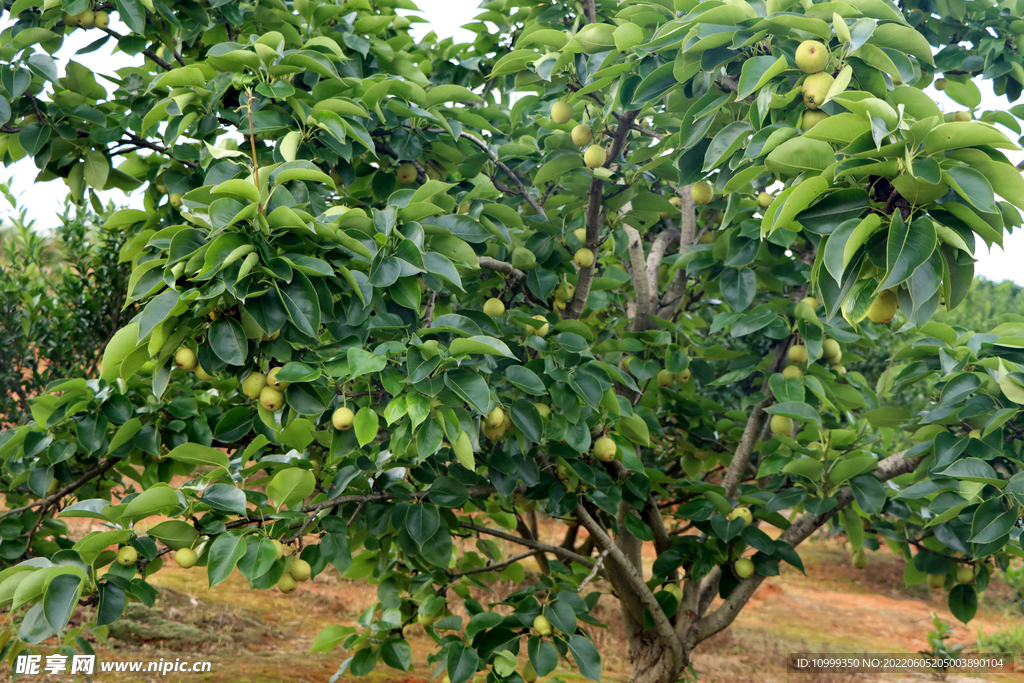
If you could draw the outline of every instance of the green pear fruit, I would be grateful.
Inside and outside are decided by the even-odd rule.
[[[584,161],[588,168],[593,169],[603,167],[606,162],[606,152],[604,147],[598,144],[591,144],[584,153]]]
[[[260,372],[251,372],[242,383],[242,390],[244,395],[248,398],[252,400],[258,399],[263,389],[267,384],[266,375]]]
[[[271,412],[275,412],[283,407],[284,403],[284,394],[268,385],[262,389],[260,396],[260,403],[265,409]]]
[[[581,147],[592,143],[593,137],[591,126],[584,124],[580,124],[575,126],[571,132],[571,137],[574,144]]]
[[[754,566],[752,561],[747,558],[741,558],[734,563],[734,570],[737,576],[742,579],[748,578],[754,574]]]
[[[813,74],[805,78],[802,88],[802,94],[804,103],[809,109],[814,110],[818,109],[826,98],[828,93],[834,82],[834,78],[828,73],[822,72]]]
[[[492,318],[497,318],[502,316],[505,312],[505,307],[502,301],[496,298],[490,298],[484,303],[483,310],[485,314]]]
[[[803,377],[803,372],[801,368],[796,365],[788,365],[783,369],[782,374],[785,379],[797,379]]]
[[[181,568],[188,569],[194,566],[197,562],[197,555],[194,550],[187,548],[182,548],[175,552],[174,560]]]
[[[594,262],[594,255],[593,251],[587,248],[580,248],[575,254],[573,260],[576,265],[581,268],[586,268],[592,266]]]
[[[413,183],[417,177],[417,170],[414,164],[407,162],[400,165],[396,173],[396,177],[401,184],[407,185]]]
[[[694,201],[699,204],[706,204],[713,200],[714,194],[714,190],[710,183],[706,182],[701,182],[691,185],[691,196]]]
[[[596,458],[603,462],[611,462],[616,458],[617,450],[617,446],[613,440],[609,437],[605,436],[598,439],[594,442],[593,451]]]
[[[809,74],[820,72],[826,68],[829,60],[829,52],[826,46],[820,42],[813,40],[805,40],[798,47],[795,53],[795,58],[798,68]]]
[[[896,294],[891,290],[883,290],[875,299],[872,303],[867,313],[867,317],[874,323],[889,323],[895,315],[898,305]]]
[[[555,121],[558,125],[564,124],[571,120],[574,112],[572,106],[562,100],[554,104],[551,109],[551,119]]]
[[[809,357],[806,346],[800,345],[792,345],[788,351],[788,358],[792,363],[803,364],[807,362]]]
[[[332,424],[338,431],[346,431],[352,428],[355,419],[354,412],[349,408],[344,406],[339,408],[332,414]]]
[[[789,436],[792,434],[794,427],[794,423],[792,419],[787,416],[779,415],[772,415],[770,422],[770,429],[772,434]]]

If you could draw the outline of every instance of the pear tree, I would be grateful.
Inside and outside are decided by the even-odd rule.
[[[673,0],[485,1],[467,43],[410,34],[410,0],[185,1],[18,0],[6,5],[0,44],[0,162],[32,161],[39,182],[63,181],[74,203],[97,202],[111,189],[140,192],[146,210],[120,209],[106,223],[132,235],[119,256],[134,268],[125,297],[141,311],[108,342],[96,377],[67,377],[32,400],[32,421],[0,433],[0,609],[5,610],[2,658],[30,648],[74,648],[83,632],[104,633],[131,601],[152,605],[167,555],[216,586],[237,570],[253,588],[293,593],[328,569],[377,585],[377,598],[357,622],[325,627],[311,649],[338,654],[339,671],[363,677],[380,665],[462,683],[485,671],[489,681],[528,682],[567,666],[599,681],[602,659],[592,640],[602,591],[619,598],[634,682],[673,683],[685,673],[699,644],[729,626],[757,589],[787,566],[803,571],[798,546],[821,527],[843,529],[858,568],[884,543],[906,561],[905,580],[944,591],[954,616],[969,622],[992,574],[1019,556],[1024,387],[1024,318],[1010,315],[982,330],[955,328],[932,318],[963,303],[974,277],[974,254],[1021,224],[1024,178],[1009,160],[1024,120],[1021,0],[959,2]],[[52,56],[79,30],[126,57],[128,65],[104,75]],[[880,325],[899,325],[906,342],[877,382],[857,371]],[[414,662],[404,629],[416,623],[437,645],[426,662]],[[888,407],[887,401],[925,385],[933,390],[917,411]],[[518,589],[495,603],[470,592],[498,577]],[[944,112],[924,89],[939,77],[946,95],[965,109]],[[68,518],[95,519],[104,529],[69,539]],[[979,84],[1008,102],[1002,110],[982,110]],[[539,540],[543,518],[562,527],[562,541]],[[651,569],[640,561],[644,542],[658,555]],[[524,562],[539,568],[539,579],[525,582]]]

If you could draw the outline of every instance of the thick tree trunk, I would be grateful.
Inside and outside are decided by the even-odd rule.
[[[630,647],[631,670],[629,679],[630,683],[676,683],[683,671],[674,667],[672,654],[665,643],[656,633],[648,631],[641,634],[637,637],[631,638]]]

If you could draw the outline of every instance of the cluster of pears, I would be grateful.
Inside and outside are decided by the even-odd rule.
[[[691,379],[691,370],[688,368],[678,373],[672,373],[666,369],[659,370],[656,378],[659,385],[663,387],[668,387],[675,383],[685,384]]]
[[[62,20],[64,25],[72,28],[79,27],[86,29],[100,28],[101,29],[107,29],[109,25],[109,16],[107,12],[103,11],[94,11],[91,9],[87,9],[82,12],[74,15],[64,13]]]
[[[974,582],[976,575],[976,571],[975,567],[968,565],[957,567],[955,578],[957,584],[969,584]],[[936,591],[941,590],[946,586],[947,574],[928,574],[926,580],[929,587]]]
[[[752,560],[746,557],[739,557],[733,564],[733,570],[737,577],[744,579],[748,578],[754,574],[755,568]],[[727,517],[730,521],[738,519],[743,521],[745,526],[749,526],[753,520],[753,516],[749,508],[745,506],[740,506],[733,509]]]
[[[183,346],[178,349],[174,355],[173,360],[176,367],[185,372],[193,372],[199,380],[209,381],[215,379],[214,376],[206,372],[201,366],[194,351],[188,347]]]
[[[290,386],[290,382],[279,380],[278,377],[281,367],[274,367],[267,374],[257,371],[252,372],[242,381],[242,390],[244,395],[251,400],[259,400],[262,407],[271,412],[275,412],[284,406],[284,391]]]
[[[311,579],[311,567],[307,561],[298,558],[294,558],[287,572],[284,572],[278,582],[278,587],[281,592],[286,594],[294,592],[297,588],[299,583]],[[277,557],[280,559],[284,552]]]
[[[599,144],[591,144],[593,140],[593,131],[590,125],[580,123],[571,130],[571,138],[574,144],[581,147],[589,144],[584,153],[584,162],[589,169],[595,169],[605,165],[607,158],[605,148]],[[572,120],[574,113],[573,107],[565,101],[558,101],[552,106],[550,117],[557,125],[562,125]]]
[[[512,426],[512,422],[510,416],[505,413],[500,406],[496,406],[484,419],[482,427],[482,432],[485,437],[492,441],[499,441],[504,435]]]
[[[833,76],[824,71],[829,62],[829,52],[827,46],[816,40],[805,40],[798,47],[795,54],[797,65],[804,73],[809,74],[804,80],[802,87],[802,93],[803,101],[807,109],[801,117],[800,128],[806,131],[830,115],[819,110],[834,82]]]

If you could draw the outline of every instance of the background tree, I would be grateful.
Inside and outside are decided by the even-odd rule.
[[[979,334],[930,320],[939,307],[956,308],[970,290],[976,239],[998,244],[1024,208],[1024,180],[1000,150],[1017,148],[995,124],[1019,133],[1018,111],[977,112],[976,74],[1013,102],[1021,94],[1019,3],[759,2],[491,3],[478,18],[474,44],[411,38],[394,2],[209,3],[117,0],[122,32],[109,29],[106,4],[18,0],[0,71],[11,113],[0,146],[6,162],[32,156],[44,180],[65,176],[77,201],[111,187],[146,187],[147,211],[123,210],[105,223],[133,234],[120,255],[134,264],[126,295],[141,311],[105,346],[100,382],[72,379],[54,384],[33,405],[34,422],[0,435],[5,497],[0,602],[16,614],[5,652],[112,623],[129,599],[153,603],[152,577],[172,550],[180,566],[204,566],[213,587],[236,568],[257,588],[290,591],[328,566],[378,584],[378,600],[353,627],[328,626],[312,648],[349,650],[339,669],[363,676],[380,663],[407,670],[412,658],[401,628],[415,620],[437,639],[436,674],[464,683],[479,671],[512,682],[550,673],[563,656],[597,681],[601,658],[590,640],[597,578],[620,599],[630,642],[633,681],[667,683],[681,677],[697,644],[725,628],[782,561],[802,567],[796,546],[838,514],[861,567],[880,536],[907,559],[906,579],[948,589],[953,614],[969,621],[994,565],[1021,553],[1015,530],[1022,493],[1018,406],[1024,402],[1020,319]],[[113,96],[73,61],[61,77],[51,56],[67,30],[90,26],[143,64],[119,70]],[[924,337],[901,349],[880,393],[852,368],[897,308]],[[517,578],[531,555],[543,574],[496,605],[477,602],[468,591],[495,573]],[[922,414],[890,409],[884,399],[929,380],[939,392]],[[970,112],[943,113],[921,89],[937,74]],[[62,517],[102,519],[110,528],[70,542]],[[538,540],[535,511],[567,522],[558,544]],[[64,630],[78,601],[95,608],[82,626]],[[641,562],[641,542],[652,542],[658,556],[649,577]],[[721,402],[707,398],[708,387],[735,387]],[[897,430],[913,435],[914,447],[897,451]],[[496,537],[525,548],[502,558]],[[168,486],[175,473],[191,476],[185,487]]]
[[[25,210],[5,188],[0,188],[15,212],[9,225],[0,230],[0,425],[11,428],[32,418],[29,398],[38,395],[52,381],[71,376],[96,377],[102,350],[114,333],[134,312],[134,305],[123,311],[125,289],[130,273],[130,264],[117,260],[124,239],[123,232],[103,229],[101,216],[72,206],[59,219],[60,223],[51,234],[39,234],[25,218]]]

